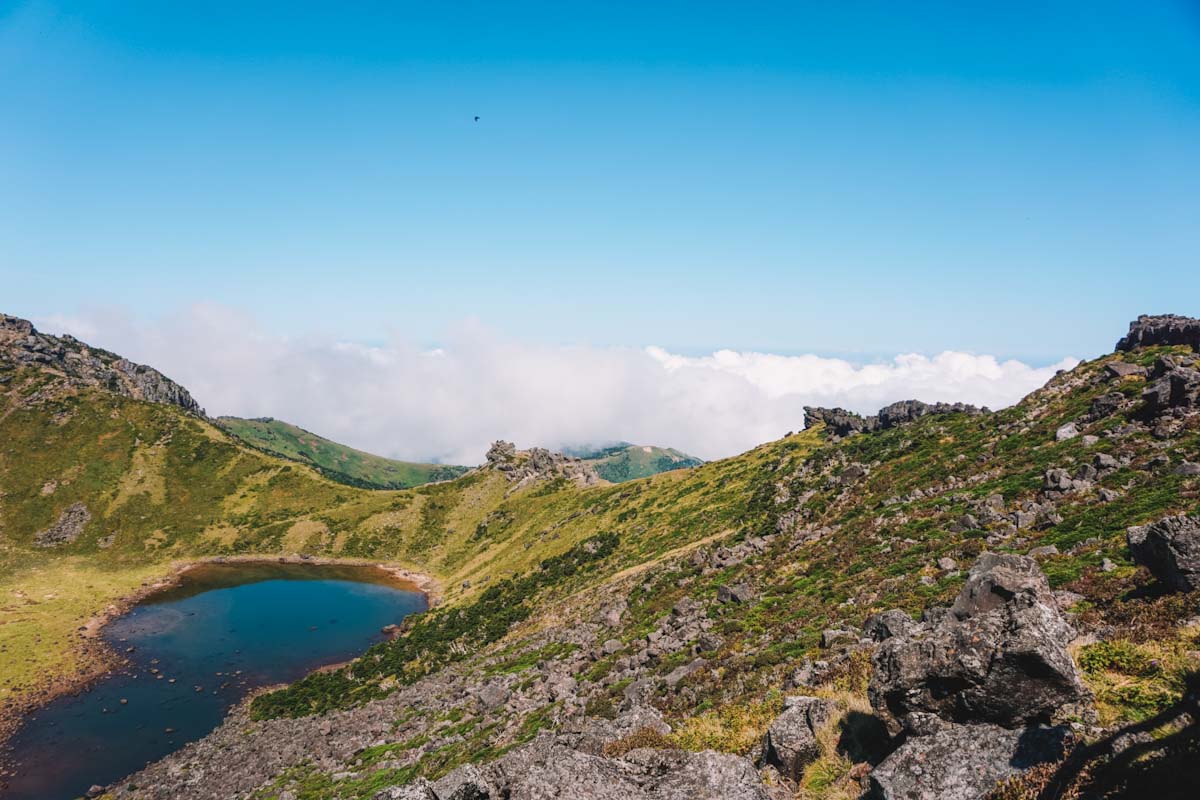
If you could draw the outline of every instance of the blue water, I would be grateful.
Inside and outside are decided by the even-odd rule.
[[[12,739],[5,759],[10,773],[0,795],[7,800],[67,800],[83,795],[91,785],[107,785],[207,734],[218,725],[230,707],[255,687],[295,680],[316,667],[350,659],[381,638],[380,628],[426,608],[426,598],[374,568],[263,563],[206,565],[185,574],[179,586],[142,603],[104,628],[104,637],[130,660],[129,667],[105,678],[80,695],[57,699],[26,721]]]

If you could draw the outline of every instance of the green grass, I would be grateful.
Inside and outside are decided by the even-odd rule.
[[[217,420],[221,427],[251,446],[280,457],[309,464],[333,480],[362,488],[391,489],[409,488],[431,482],[450,480],[467,472],[469,467],[400,461],[371,454],[337,443],[284,421],[271,418],[246,419],[235,417],[222,417]]]

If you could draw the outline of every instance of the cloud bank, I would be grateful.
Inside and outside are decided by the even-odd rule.
[[[211,415],[275,416],[351,446],[396,458],[477,464],[491,441],[503,437],[523,447],[628,441],[676,447],[706,459],[730,456],[803,427],[803,405],[837,405],[868,414],[895,400],[959,401],[999,408],[1013,403],[1048,380],[1057,369],[1074,367],[1075,358],[1039,368],[1017,361],[948,350],[934,356],[904,354],[880,363],[858,364],[835,358],[721,350],[702,357],[681,356],[653,346],[638,348],[539,345],[515,341],[473,324],[458,327],[439,350],[421,349],[398,339],[375,347],[320,338],[289,339],[268,332],[245,315],[220,306],[199,305],[157,321],[137,320],[127,314],[97,311],[37,320],[47,332],[67,333],[156,368],[186,386]]]

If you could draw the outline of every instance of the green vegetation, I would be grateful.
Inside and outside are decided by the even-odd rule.
[[[247,419],[235,417],[222,417],[217,420],[222,428],[251,446],[273,455],[311,465],[328,478],[345,484],[364,488],[387,489],[409,488],[432,482],[451,480],[467,472],[469,468],[462,466],[408,462],[385,458],[342,445],[281,420],[270,418]]]
[[[646,477],[668,471],[699,466],[703,461],[680,451],[670,448],[636,445],[623,442],[602,448],[584,448],[566,449],[565,453],[592,463],[601,478],[614,483],[619,483]]]

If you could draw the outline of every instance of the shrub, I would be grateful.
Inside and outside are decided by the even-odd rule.
[[[618,740],[606,744],[603,749],[603,755],[611,758],[620,757],[635,749],[644,748],[657,748],[661,749],[674,747],[671,740],[652,727],[643,727]]]

